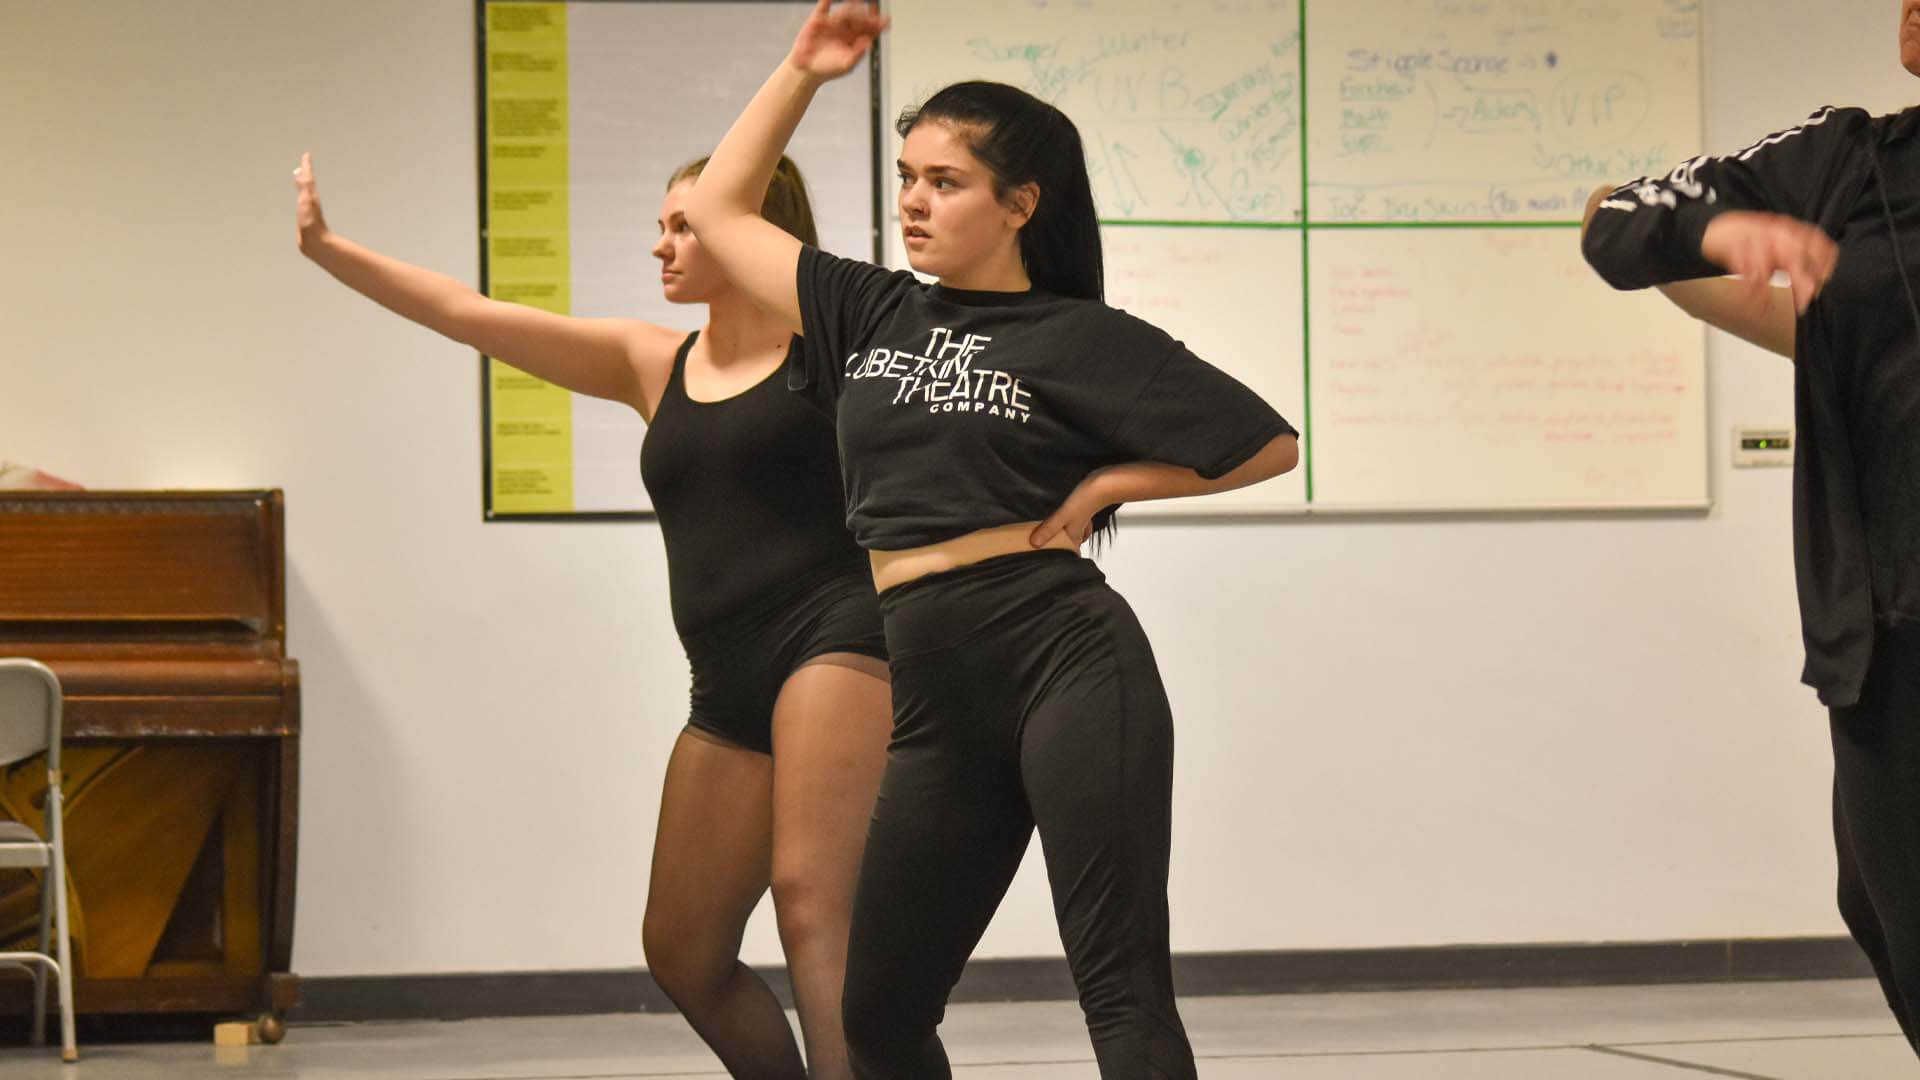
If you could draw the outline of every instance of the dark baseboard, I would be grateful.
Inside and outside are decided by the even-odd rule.
[[[1590,986],[1872,977],[1863,955],[1849,938],[1827,937],[1679,942],[1463,946],[1181,954],[1174,958],[1175,983],[1182,996],[1433,989]],[[289,1016],[295,1023],[565,1015],[674,1011],[672,1003],[644,969],[301,978],[302,1003]],[[1071,1000],[1076,996],[1064,959],[984,959],[969,964],[952,997],[953,1002]],[[783,968],[760,970],[784,1004],[791,1006],[790,987]]]

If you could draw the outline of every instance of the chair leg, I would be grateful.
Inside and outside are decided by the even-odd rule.
[[[34,1007],[30,1040],[33,1047],[44,1047],[47,998],[47,982],[48,968],[45,963],[34,964]],[[53,911],[53,890],[51,885],[55,870],[50,867],[43,870],[41,877],[39,930],[36,949],[43,956],[51,956],[51,918]]]
[[[47,808],[50,838],[53,848],[53,857],[49,872],[53,879],[59,993],[60,997],[63,1062],[72,1063],[78,1060],[75,1032],[73,985],[75,972],[71,957],[64,838],[64,799],[56,777],[50,786]]]
[[[66,891],[62,872],[56,901],[55,916],[57,927],[56,946],[59,966],[57,975],[60,1009],[63,1061],[70,1063],[79,1061],[75,1035],[75,1022],[73,992],[74,971],[70,946],[70,934],[67,924]]]

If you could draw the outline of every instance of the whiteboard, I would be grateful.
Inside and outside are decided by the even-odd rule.
[[[1226,230],[1215,232],[1176,227],[1110,225],[1102,228],[1108,304],[1146,318],[1184,343],[1192,352],[1234,375],[1298,426],[1306,413],[1300,305],[1274,303],[1275,296],[1299,294],[1302,276],[1301,236],[1297,230]],[[1306,506],[1305,470],[1298,469],[1266,483],[1201,497],[1131,504],[1126,516],[1304,510]]]
[[[705,321],[704,305],[671,305],[661,297],[656,262],[650,254],[667,179],[679,166],[710,152],[756,90],[786,55],[811,6],[810,2],[587,0],[553,4],[489,3],[485,6],[564,8],[563,96],[566,167],[566,232],[553,246],[566,252],[567,313],[585,317],[629,317],[693,331]],[[788,148],[809,186],[823,248],[870,259],[873,233],[872,98],[866,66],[822,90]],[[569,394],[562,422],[570,449],[568,497],[533,512],[538,516],[650,512],[637,464],[645,423],[626,405]],[[489,459],[498,468],[503,434],[512,434],[497,417],[487,427]],[[513,516],[499,508],[490,477],[490,517]],[[482,94],[489,96],[488,71],[481,71]]]
[[[1020,86],[1068,113],[1082,133],[1097,203],[1107,218],[1143,221],[1297,221],[1302,201],[1299,140],[1299,6],[1297,0],[904,0],[888,5],[894,26],[885,40],[886,115],[894,116],[952,82],[981,78]]]
[[[1579,261],[1576,223],[1593,187],[1667,169],[1701,144],[1700,9],[1693,0],[984,0],[894,0],[882,63],[883,111],[892,116],[950,82],[978,77],[1016,84],[1064,109],[1083,131],[1107,248],[1109,301],[1161,326],[1261,393],[1303,430],[1304,468],[1252,491],[1134,509],[1134,514],[1691,508],[1710,503],[1703,332],[1655,296],[1620,297]],[[1528,383],[1511,370],[1523,362],[1583,373]],[[885,223],[893,265],[905,265],[894,207]],[[880,159],[892,162],[899,139],[887,132]]]
[[[1310,196],[1312,220],[1393,222],[1577,220],[1593,187],[1666,170],[1696,152],[1701,138],[1699,3],[1694,0],[1377,0],[1354,4],[1309,2]]]
[[[1625,297],[1602,291],[1565,230],[1354,230],[1316,235],[1311,253],[1315,319],[1311,334],[1316,509],[1595,508],[1697,505],[1707,485],[1705,384],[1700,327],[1654,292]],[[1593,321],[1595,292],[1605,304],[1604,323]]]

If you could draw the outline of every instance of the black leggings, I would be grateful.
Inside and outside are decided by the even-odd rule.
[[[1874,657],[1857,705],[1832,710],[1830,722],[1835,758],[1834,810],[1841,913],[1856,942],[1864,949],[1903,1031],[1920,1055],[1914,1020],[1920,1016],[1920,626],[1882,629],[1876,637]]]
[[[1150,647],[1133,613],[1092,563],[1071,552],[1052,550],[997,558],[891,588],[880,596],[893,673],[894,729],[854,901],[843,1014],[855,1073],[866,1080],[928,1080],[952,1075],[936,1030],[952,988],[1003,896],[1038,825],[1061,934],[1103,1078],[1192,1078],[1196,1068],[1172,993],[1167,903],[1173,737],[1170,710]]]

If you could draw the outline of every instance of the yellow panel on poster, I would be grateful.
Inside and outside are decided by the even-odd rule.
[[[568,186],[567,13],[564,2],[493,3],[487,7],[486,108],[489,287],[492,297],[565,315],[571,311]],[[572,394],[490,358],[488,368],[491,431],[490,502],[495,514],[565,513],[573,510]]]

